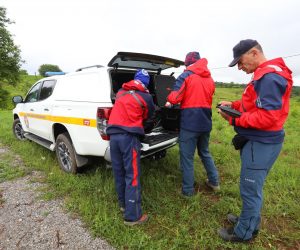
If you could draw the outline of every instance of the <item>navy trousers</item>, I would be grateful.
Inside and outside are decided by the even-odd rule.
[[[119,205],[125,208],[124,219],[127,221],[135,221],[139,220],[142,215],[141,202],[140,168],[140,154],[141,144],[137,136],[130,134],[114,134],[110,136],[110,150],[112,162],[113,174],[114,172],[115,185],[118,197]]]
[[[204,167],[206,171],[209,182],[214,185],[219,185],[218,171],[216,167],[212,157],[209,151],[209,144],[210,132],[194,132],[183,129],[181,129],[179,138],[180,158],[180,164],[183,176],[182,181],[182,193],[188,196],[193,195],[194,191],[194,154],[197,147],[198,154],[202,161]]]
[[[252,141],[248,141],[240,152],[241,160],[240,190],[240,194],[242,199],[242,210],[237,224],[234,230],[237,236],[245,240],[252,238],[253,231],[259,229],[261,217],[260,215],[263,201],[263,187],[266,177],[278,156],[282,147],[282,143],[276,144],[268,144]]]

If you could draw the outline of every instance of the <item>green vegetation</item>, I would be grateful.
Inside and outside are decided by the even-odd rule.
[[[6,16],[6,8],[0,6],[0,59],[1,57],[0,64],[0,88],[1,86],[1,82],[5,81],[9,83],[13,84],[17,82],[19,78],[20,69],[22,61],[21,58],[21,52],[19,48],[14,43],[12,34],[7,30],[7,25],[14,23]]]
[[[216,87],[223,88],[244,88],[245,86],[245,84],[240,84],[232,82],[228,83],[224,82],[215,82]]]
[[[21,95],[24,98],[26,94],[34,83],[40,79],[41,79],[41,76],[34,76],[25,74],[21,74],[20,79],[20,80],[17,85],[12,85],[3,83],[3,88],[0,87],[0,110],[8,110],[13,109],[14,105],[12,102],[12,97],[17,95]]]
[[[56,65],[48,64],[44,64],[40,66],[38,70],[40,75],[44,77],[46,76],[45,73],[48,72],[62,72],[62,70]]]
[[[0,149],[1,147],[0,154],[0,183],[4,181],[13,179],[18,177],[23,176],[26,174],[26,170],[22,164],[21,160],[16,157],[15,157],[14,153],[8,150],[0,144]]]
[[[20,69],[22,61],[21,60],[20,49],[14,43],[12,34],[7,30],[7,26],[13,23],[6,15],[6,8],[0,6],[0,59],[1,57],[0,64],[0,108],[8,108],[7,104],[9,99],[8,96],[9,92],[6,90],[5,85],[10,85],[10,84],[14,85],[18,82],[20,75]]]
[[[228,83],[224,82],[215,82],[216,86],[216,87],[221,88],[245,88],[245,84],[240,84],[232,82]],[[300,86],[293,86],[292,92],[291,95],[292,97],[296,97],[296,96],[300,97]]]
[[[264,204],[262,212],[262,227],[259,236],[249,244],[235,244],[223,242],[217,235],[217,228],[228,225],[225,219],[228,212],[240,213],[241,201],[239,197],[239,173],[240,167],[239,152],[234,150],[230,142],[234,133],[231,127],[213,109],[213,128],[210,147],[221,177],[221,191],[216,194],[209,192],[204,185],[206,177],[200,160],[195,156],[195,176],[200,192],[191,199],[186,199],[181,196],[181,174],[179,168],[179,157],[178,146],[169,150],[166,158],[159,161],[142,160],[142,172],[143,208],[151,217],[146,225],[129,228],[123,224],[122,215],[118,208],[112,171],[105,167],[105,162],[100,161],[92,166],[84,168],[79,175],[66,174],[60,171],[54,153],[49,151],[34,143],[17,141],[13,136],[11,131],[12,121],[11,111],[0,111],[0,141],[16,153],[20,155],[28,168],[44,171],[47,177],[46,181],[51,189],[46,192],[46,198],[62,197],[65,201],[67,208],[81,217],[93,234],[105,238],[113,245],[121,249],[299,249],[300,235],[300,188],[299,184],[300,176],[299,162],[300,156],[300,131],[298,127],[300,116],[300,100],[292,97],[290,114],[286,127],[286,137],[284,147],[279,158],[268,176],[264,191]],[[243,90],[242,88],[217,88],[214,100],[214,107],[219,100],[233,100],[239,98]]]
[[[291,95],[292,97],[296,97],[296,96],[300,97],[300,86],[293,86],[292,94]]]

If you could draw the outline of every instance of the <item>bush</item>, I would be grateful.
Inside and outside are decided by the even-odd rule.
[[[40,66],[38,70],[40,75],[45,77],[46,76],[45,73],[48,72],[62,72],[62,70],[56,65],[48,64],[44,64]]]

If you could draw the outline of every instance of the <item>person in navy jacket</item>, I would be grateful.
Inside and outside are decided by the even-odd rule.
[[[212,127],[212,112],[211,108],[212,104],[212,98],[215,91],[215,85],[207,66],[207,59],[203,58],[201,60],[199,52],[189,52],[186,57],[185,62],[186,70],[177,78],[172,91],[167,97],[167,101],[166,106],[177,104],[180,104],[181,112],[181,117],[179,141],[180,155],[180,164],[183,176],[182,187],[182,194],[185,196],[191,196],[195,194],[194,185],[194,154],[197,146],[198,152],[208,176],[206,183],[208,187],[215,191],[220,190],[219,183],[218,172],[212,157],[209,151],[209,140]]]
[[[154,105],[152,97],[147,88],[150,80],[150,76],[146,70],[142,69],[136,72],[133,80],[123,84],[116,97],[116,101],[111,112],[108,123],[107,134],[110,135],[110,149],[113,171],[115,179],[115,184],[120,208],[124,213],[124,223],[127,225],[134,225],[146,222],[148,218],[147,214],[142,214],[141,203],[140,165],[140,152],[141,148],[140,137],[144,135],[143,121],[152,117],[154,110]]]
[[[218,104],[226,105],[243,113],[237,118],[233,118],[227,115],[220,110],[219,111],[223,118],[229,121],[230,125],[234,126],[234,130],[248,142],[240,149],[241,164],[240,185],[240,194],[243,202],[240,216],[228,214],[228,220],[235,226],[228,228],[220,228],[219,233],[220,237],[227,241],[237,241],[241,242],[250,240],[258,234],[260,226],[262,202],[263,200],[263,186],[266,178],[281,150],[284,138],[284,131],[283,126],[287,118],[289,111],[289,100],[293,83],[291,70],[287,67],[282,58],[267,60],[264,55],[261,45],[256,40],[246,39],[239,42],[233,49],[234,60],[228,65],[231,67],[238,65],[238,69],[243,71],[248,74],[253,73],[252,79],[245,89],[240,100],[234,101],[223,101]]]

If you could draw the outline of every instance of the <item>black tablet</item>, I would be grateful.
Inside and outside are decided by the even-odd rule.
[[[225,106],[217,105],[217,109],[218,108],[223,112],[232,117],[237,118],[235,117],[239,117],[241,116],[241,112],[238,111],[227,106]]]

